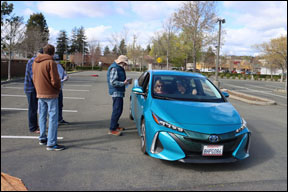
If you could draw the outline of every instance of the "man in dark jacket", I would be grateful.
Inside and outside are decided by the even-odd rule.
[[[122,131],[125,129],[120,127],[118,122],[123,111],[123,98],[125,95],[125,87],[127,84],[131,84],[131,79],[129,80],[126,79],[126,75],[125,71],[124,66],[128,64],[128,60],[127,56],[123,55],[120,55],[116,61],[112,64],[110,66],[108,69],[107,74],[107,79],[109,91],[109,93],[112,97],[113,101],[113,110],[111,118],[110,127],[108,134],[111,134],[116,136],[120,136]]]
[[[27,97],[28,103],[28,116],[29,128],[30,132],[36,133],[38,134],[40,133],[39,129],[37,116],[38,104],[38,100],[36,96],[36,91],[34,86],[33,81],[32,65],[36,57],[36,56],[34,56],[27,62],[26,67],[24,83],[24,91]],[[38,54],[43,54],[43,48],[42,48],[38,51],[37,56],[40,55]]]
[[[42,48],[44,53],[45,54],[41,54],[35,58],[35,60],[32,66],[33,76],[33,80],[37,95],[38,100],[39,116],[39,124],[40,128],[39,145],[47,145],[47,150],[52,151],[56,151],[63,150],[65,147],[57,144],[58,115],[58,98],[61,86],[61,84],[57,68],[57,65],[53,59],[53,56],[55,51],[55,47],[49,44]],[[49,113],[49,120],[48,137],[47,139],[46,130],[47,113]]]

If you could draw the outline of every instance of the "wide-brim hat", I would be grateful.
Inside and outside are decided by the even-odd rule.
[[[121,55],[114,61],[118,64],[122,62],[126,64],[128,64],[128,57],[124,55]]]

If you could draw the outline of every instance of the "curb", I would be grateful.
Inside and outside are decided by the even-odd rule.
[[[277,89],[272,92],[286,93],[287,95],[287,91],[284,89]]]
[[[3,81],[1,81],[1,85],[4,84],[12,82],[24,81],[25,78],[16,78],[18,79],[14,79]]]
[[[259,97],[246,94],[235,91],[233,91],[226,89],[221,89],[221,91],[223,91],[228,92],[230,96],[229,97],[233,99],[239,100],[243,102],[250,103],[248,104],[263,105],[275,105],[276,103],[276,101],[264,98]]]

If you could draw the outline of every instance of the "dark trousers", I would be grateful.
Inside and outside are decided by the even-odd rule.
[[[30,132],[33,132],[38,129],[37,111],[38,109],[38,100],[36,96],[36,91],[30,93],[26,93],[27,98],[28,102],[28,114],[29,128]]]
[[[123,98],[121,97],[112,97],[113,101],[113,110],[111,118],[110,126],[110,130],[113,131],[115,131],[118,126],[119,126],[118,122],[121,115],[123,111]]]
[[[63,105],[63,92],[61,88],[58,99],[58,106],[59,110],[58,115],[58,121],[64,120],[63,119],[62,113]]]

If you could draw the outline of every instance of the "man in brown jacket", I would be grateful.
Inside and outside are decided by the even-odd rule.
[[[57,68],[57,65],[53,59],[53,56],[55,51],[55,47],[49,44],[47,44],[43,49],[44,54],[41,54],[36,57],[32,66],[33,76],[33,81],[36,91],[38,100],[39,118],[40,133],[39,140],[39,145],[47,145],[47,150],[52,151],[59,151],[65,149],[65,147],[57,144],[58,115],[58,98],[61,86],[61,84]],[[46,131],[47,113],[49,113],[49,121],[48,136],[47,138]]]

